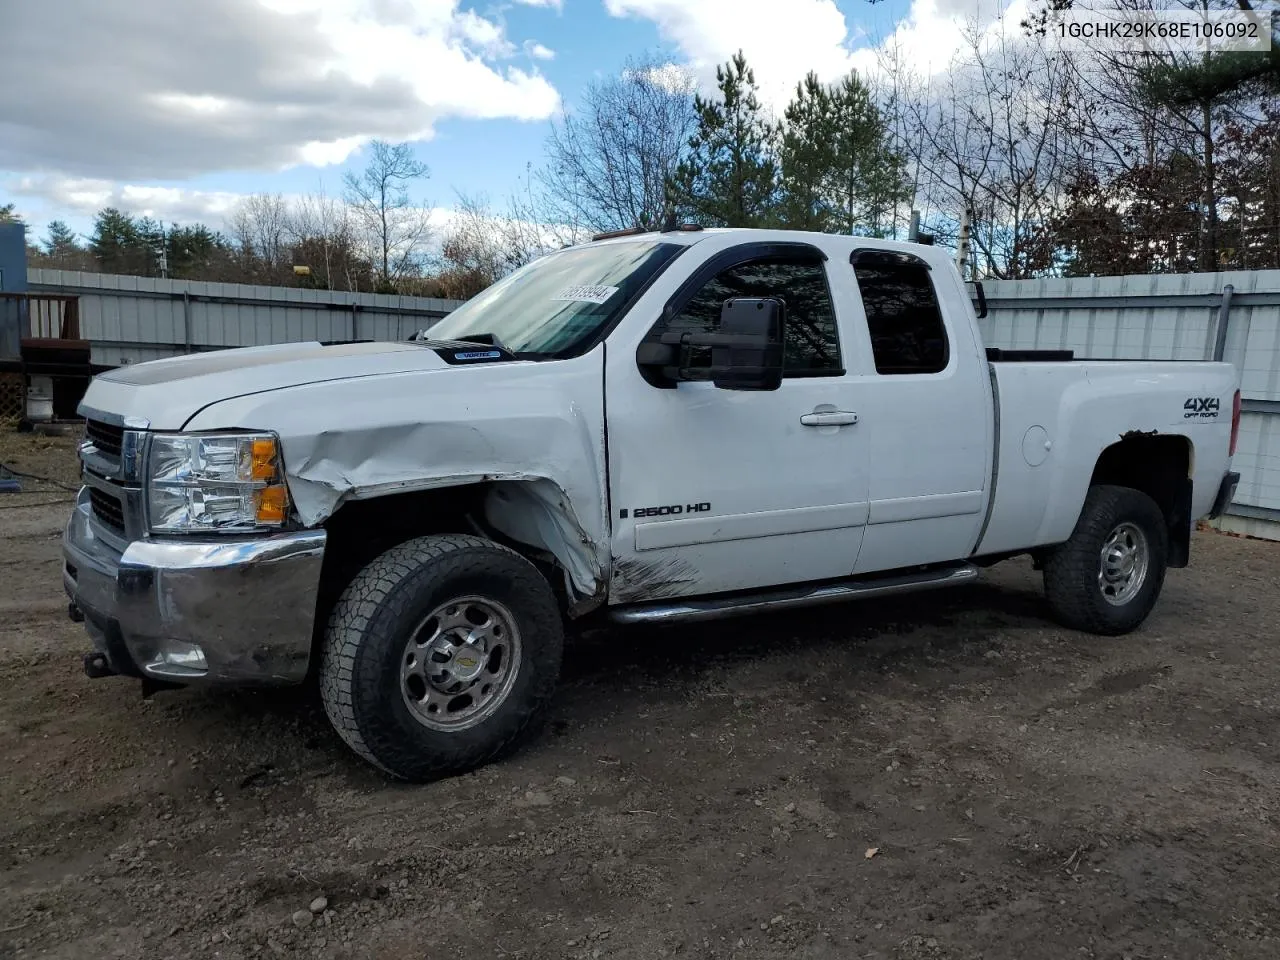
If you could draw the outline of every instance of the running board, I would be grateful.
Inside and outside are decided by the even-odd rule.
[[[632,624],[705,621],[764,612],[910,593],[968,583],[978,578],[980,569],[969,563],[921,572],[754,594],[704,598],[668,603],[647,603],[610,610],[609,618],[618,623]]]

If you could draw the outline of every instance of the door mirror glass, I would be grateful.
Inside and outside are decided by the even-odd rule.
[[[735,390],[775,390],[780,386],[783,374],[786,310],[784,300],[771,297],[758,298],[740,297],[722,301],[719,326],[713,331],[689,330],[667,330],[657,341],[641,345],[637,358],[641,370],[649,369],[672,384],[681,381],[712,381],[717,388]]]
[[[777,389],[774,344],[781,338],[782,378],[844,376],[837,324],[822,252],[803,244],[746,244],[720,255],[726,266],[714,268],[708,263],[697,279],[681,288],[637,349],[636,360],[641,375],[653,387],[671,389],[686,380],[710,380],[723,389]],[[726,331],[722,322],[734,327],[734,346],[713,336]],[[760,256],[748,256],[751,246],[760,246]],[[714,346],[722,347],[713,359]]]
[[[723,342],[711,344],[711,378],[717,388],[739,390],[777,390],[781,383],[783,370],[783,353],[785,322],[785,304],[778,298],[732,298],[723,302],[718,336]]]

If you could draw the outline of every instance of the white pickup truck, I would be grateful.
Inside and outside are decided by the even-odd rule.
[[[97,376],[84,397],[83,488],[66,531],[64,585],[93,642],[86,673],[141,677],[146,688],[176,684],[296,684],[317,678],[329,719],[351,749],[394,776],[416,782],[475,767],[508,751],[533,729],[557,683],[565,627],[574,622],[665,623],[919,590],[972,581],[983,566],[1028,553],[1042,570],[1050,608],[1066,626],[1111,636],[1135,629],[1155,605],[1167,568],[1187,565],[1193,520],[1223,511],[1239,478],[1229,470],[1240,415],[1236,372],[1230,364],[1091,360],[984,349],[973,299],[943,249],[820,233],[685,229],[608,236],[546,256],[496,283],[411,342],[299,343],[198,354],[125,367]]]

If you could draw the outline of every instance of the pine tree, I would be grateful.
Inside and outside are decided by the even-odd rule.
[[[95,218],[93,232],[89,239],[89,248],[102,271],[108,273],[139,274],[146,261],[142,248],[142,242],[137,225],[131,216],[115,208],[108,207],[99,211]]]
[[[139,263],[138,270],[143,276],[160,277],[167,274],[167,236],[163,223],[148,216],[144,216],[135,222],[138,235],[138,255]],[[162,254],[166,255],[162,263]]]
[[[767,117],[758,97],[754,74],[741,51],[727,64],[716,68],[719,98],[694,98],[699,128],[690,140],[688,157],[680,164],[670,182],[670,196],[679,215],[705,226],[768,227],[779,223],[779,170],[776,158],[777,128]]]
[[[800,85],[786,112],[780,152],[782,176],[784,214],[788,227],[846,233],[883,234],[897,204],[907,198],[903,159],[889,148],[886,125],[867,88],[854,72],[830,88],[820,83],[816,74],[810,73]]]
[[[184,227],[172,224],[167,235],[166,242],[169,276],[173,278],[200,278],[232,259],[231,246],[225,238],[201,224]]]
[[[46,236],[43,242],[44,252],[48,257],[60,260],[66,259],[80,252],[81,248],[75,234],[65,222],[60,220],[52,220],[48,226]]]
[[[826,190],[828,175],[835,162],[834,150],[831,140],[835,118],[835,112],[830,89],[820,83],[816,74],[811,71],[797,87],[795,97],[785,109],[780,151],[780,167],[782,191],[782,217],[790,229],[824,231],[832,227],[833,216]]]

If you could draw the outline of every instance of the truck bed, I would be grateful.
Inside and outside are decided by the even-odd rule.
[[[1062,542],[1071,534],[1101,452],[1128,435],[1178,435],[1190,444],[1189,458],[1193,471],[1193,516],[1204,516],[1212,505],[1229,452],[1235,371],[1228,363],[1118,360],[1051,360],[1040,355],[1059,351],[1035,351],[1032,359],[1012,359],[1025,351],[997,351],[998,359],[989,363],[996,420],[994,466],[985,524],[975,554],[979,556]]]

